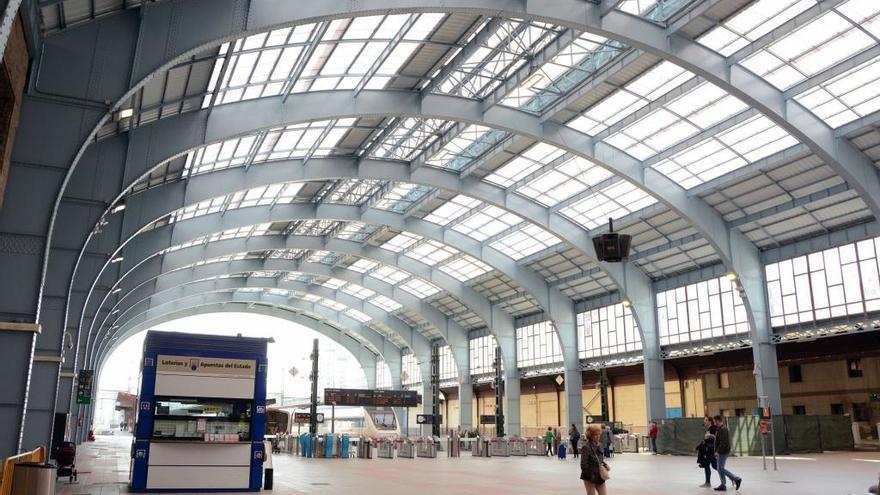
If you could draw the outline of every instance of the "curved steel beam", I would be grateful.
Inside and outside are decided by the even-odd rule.
[[[190,316],[209,314],[239,312],[269,316],[299,324],[335,341],[343,347],[360,363],[369,387],[373,388],[375,381],[375,371],[377,358],[385,359],[384,354],[375,354],[359,342],[340,331],[335,327],[301,314],[284,309],[280,307],[254,306],[249,307],[243,304],[237,309],[233,303],[220,304],[193,306],[178,309],[163,314],[137,324],[128,325],[120,330],[113,342],[98,355],[96,368],[99,378],[106,361],[118,345],[132,336],[151,327]],[[369,373],[369,369],[373,369],[372,378]]]
[[[251,287],[282,289],[312,294],[338,302],[380,321],[387,321],[388,313],[356,297],[337,290],[301,282],[274,278],[217,278],[221,275],[207,275],[211,270],[203,270],[207,266],[202,266],[182,271],[188,276],[173,286],[162,288],[155,285],[122,305],[118,304],[112,308],[111,315],[119,308],[118,320],[123,320],[131,314],[137,314],[137,310],[178,298],[195,285],[207,290],[236,289]],[[393,298],[413,310],[422,304],[419,299],[403,291],[389,291],[386,284],[376,284],[376,291],[389,298]],[[413,351],[419,353],[430,348],[431,343],[428,339],[401,321],[407,330],[401,337]],[[467,332],[459,327],[448,341],[451,348],[460,347],[467,350]],[[455,322],[449,322],[444,315],[435,309],[422,312],[431,324],[444,324],[456,326]],[[467,362],[456,362],[456,367],[460,373],[467,373]],[[100,337],[101,330],[105,327],[106,319],[97,330],[96,338]],[[461,341],[455,341],[455,334],[464,337]],[[230,271],[222,275],[232,275],[239,272]],[[305,269],[301,269],[305,273],[312,273]]]

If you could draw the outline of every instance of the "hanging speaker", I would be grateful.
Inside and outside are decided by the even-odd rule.
[[[613,231],[613,221],[609,217],[609,232],[592,238],[598,260],[608,262],[620,262],[628,257],[631,244],[631,236],[626,234],[620,234]]]

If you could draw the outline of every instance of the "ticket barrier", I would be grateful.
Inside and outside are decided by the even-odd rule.
[[[543,456],[546,455],[546,449],[544,439],[539,437],[534,438],[530,438],[526,440],[526,447],[527,455]]]
[[[616,453],[639,453],[640,439],[636,434],[620,434],[618,435],[612,435],[614,451]],[[642,441],[641,444],[648,445],[650,441],[646,438],[647,441]]]
[[[477,438],[473,444],[472,451],[472,457],[490,457],[490,454],[488,446],[488,441],[481,438]]]
[[[489,440],[489,456],[505,457],[509,457],[509,447],[508,443],[505,438],[501,437],[494,437]]]
[[[413,441],[407,438],[405,439],[397,439],[397,458],[406,458],[411,459],[415,457],[415,447]]]
[[[350,438],[348,434],[342,434],[338,440],[338,448],[337,450],[339,458],[346,459],[350,458]]]
[[[394,446],[392,441],[382,439],[378,439],[374,442],[376,443],[377,455],[378,458],[392,459],[394,456]]]
[[[359,437],[357,443],[357,457],[363,459],[372,459],[372,443],[369,438],[365,437]]]
[[[437,451],[435,441],[433,438],[420,438],[415,441],[416,449],[416,453],[417,457],[424,458],[436,458],[436,453]]]
[[[323,443],[323,455],[322,457],[330,459],[334,458],[337,452],[337,443],[334,435],[330,434],[321,435]]]
[[[509,455],[514,456],[526,456],[527,454],[526,439],[518,437],[512,437],[508,439]]]
[[[460,439],[457,435],[453,435],[448,438],[447,443],[447,449],[448,457],[460,457],[461,443]]]
[[[309,457],[307,458],[315,457],[316,452],[315,447],[315,440],[310,433],[303,433],[299,438],[299,455],[303,457]]]
[[[471,451],[474,444],[477,440],[477,438],[471,437],[463,437],[465,438],[460,438],[460,442],[461,450],[467,451]]]

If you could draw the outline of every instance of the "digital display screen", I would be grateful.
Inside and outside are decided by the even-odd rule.
[[[416,407],[418,404],[418,395],[416,391],[400,390],[380,390],[358,389],[336,389],[326,388],[324,391],[324,404],[342,406],[392,407]]]

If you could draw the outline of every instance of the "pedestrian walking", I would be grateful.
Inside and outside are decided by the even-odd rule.
[[[730,477],[737,491],[743,482],[741,477],[726,469],[726,463],[731,450],[729,429],[725,426],[722,416],[717,415],[713,417],[716,428],[715,447],[715,456],[717,463],[717,470],[720,476],[721,484],[713,490],[718,491],[726,491],[726,478]]]
[[[704,426],[706,430],[703,441],[696,447],[697,453],[697,459],[698,465],[704,469],[705,479],[705,483],[699,486],[703,487],[711,487],[711,472],[714,467],[717,471],[717,463],[715,457],[715,440],[717,429],[711,417],[705,415],[704,420]]]
[[[553,454],[552,446],[553,440],[553,435],[552,428],[548,426],[546,433],[545,431],[544,439],[546,446],[547,450],[546,451],[545,456],[552,456]]]
[[[581,435],[574,423],[573,423],[569,432],[569,438],[572,452],[574,458],[579,458],[579,444]]]
[[[652,455],[657,455],[657,451],[656,440],[659,432],[659,428],[656,422],[652,421],[650,426],[649,433],[650,443],[651,447]]]
[[[580,460],[581,473],[580,478],[584,484],[587,495],[607,495],[607,487],[606,482],[610,477],[610,468],[604,461],[604,455],[600,444],[601,430],[600,426],[596,424],[592,424],[587,427],[584,444],[582,448]]]
[[[612,449],[613,439],[611,427],[607,425],[602,425],[602,427],[600,439],[600,443],[602,447],[605,458],[612,458]]]

